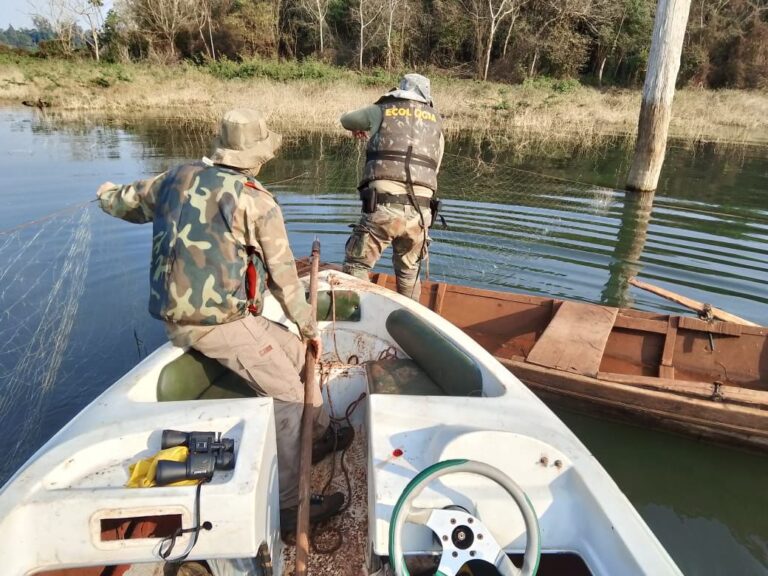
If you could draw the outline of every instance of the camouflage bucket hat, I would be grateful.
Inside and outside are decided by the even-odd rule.
[[[241,169],[249,169],[260,165],[273,158],[282,141],[282,136],[268,129],[263,114],[258,111],[250,109],[237,109],[226,112],[221,122],[219,134],[214,141],[211,159],[214,163]]]
[[[409,99],[432,105],[430,80],[423,75],[412,73],[404,76],[401,80],[398,87],[391,90],[383,95],[396,98]]]

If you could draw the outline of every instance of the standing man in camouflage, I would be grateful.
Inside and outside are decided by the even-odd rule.
[[[255,110],[241,109],[228,112],[223,118],[211,158],[178,166],[154,178],[120,186],[107,182],[97,192],[102,209],[111,215],[133,223],[153,222],[149,310],[152,316],[164,321],[170,340],[178,346],[190,346],[225,365],[249,382],[257,394],[274,398],[281,505],[281,525],[284,532],[295,527],[298,498],[298,474],[304,389],[300,377],[305,358],[303,343],[285,327],[260,316],[266,287],[281,305],[286,316],[297,325],[302,338],[321,355],[321,340],[302,284],[298,278],[281,211],[272,195],[255,179],[261,165],[271,159],[281,142],[281,136],[267,129],[263,116]],[[316,394],[314,463],[336,448],[341,450],[352,442],[352,429],[331,427],[320,394]],[[339,493],[324,497],[313,497],[310,512],[311,521],[319,521],[337,513],[343,504],[343,496]]]
[[[398,87],[385,94],[374,104],[343,115],[340,119],[342,126],[360,136],[369,133],[363,177],[358,188],[362,204],[362,215],[346,244],[344,271],[362,279],[368,279],[368,274],[390,244],[393,248],[393,260],[398,292],[418,301],[421,289],[420,280],[421,263],[427,255],[428,231],[437,213],[438,203],[434,196],[437,188],[437,176],[444,149],[441,117],[433,107],[429,79],[419,74],[406,74]]]

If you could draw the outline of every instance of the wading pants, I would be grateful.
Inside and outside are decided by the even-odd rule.
[[[216,326],[192,346],[206,356],[216,360],[245,379],[260,395],[273,397],[274,403],[280,496],[281,509],[298,505],[298,488],[300,449],[300,432],[304,398],[304,387],[300,377],[304,367],[305,357],[305,348],[299,338],[283,326],[259,316],[249,316],[244,319]],[[329,425],[329,417],[324,408],[321,392],[316,390],[314,396],[315,415],[314,438],[319,438]]]
[[[344,272],[368,281],[368,275],[387,247],[392,243],[393,253],[392,260],[396,276],[398,292],[417,301],[419,300],[421,289],[419,265],[426,250],[424,244],[426,235],[419,212],[411,205],[391,204],[380,204],[374,212],[369,214],[363,213],[346,244],[345,251]],[[429,226],[432,217],[429,208],[421,208],[424,225]]]

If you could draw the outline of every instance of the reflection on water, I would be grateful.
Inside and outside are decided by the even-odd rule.
[[[626,172],[628,151],[621,140],[588,154],[573,155],[571,149],[531,153],[468,140],[450,142],[440,179],[448,229],[436,228],[429,270],[433,278],[459,283],[661,311],[681,311],[675,305],[627,285],[632,274],[768,325],[768,212],[761,196],[768,187],[768,151],[761,149],[728,150],[671,148],[656,198],[631,196],[614,189]],[[91,204],[53,219],[0,234],[0,432],[14,447],[0,463],[0,482],[6,480],[24,459],[101,391],[164,341],[163,328],[146,314],[150,229],[110,219]],[[609,470],[687,574],[755,574],[768,571],[768,526],[763,511],[768,509],[768,466],[764,457],[721,449],[667,435],[563,413],[564,418]],[[211,135],[203,128],[182,130],[160,123],[124,128],[98,124],[61,125],[24,110],[0,110],[0,165],[5,181],[0,196],[0,230],[6,230],[67,206],[90,200],[102,180],[124,182],[151,175],[205,152]],[[359,211],[355,191],[362,150],[356,141],[322,135],[286,136],[284,149],[260,176],[280,200],[295,253],[308,255],[313,238],[320,237],[325,260],[341,261],[345,241]],[[391,263],[382,259],[379,268],[391,271]]]

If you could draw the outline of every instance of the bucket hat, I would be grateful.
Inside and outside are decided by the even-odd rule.
[[[234,109],[225,113],[222,119],[218,136],[214,139],[211,159],[214,163],[241,169],[249,169],[263,164],[273,158],[282,141],[282,136],[268,129],[263,114],[257,110],[247,109]]]
[[[414,73],[404,75],[401,80],[398,87],[391,90],[383,95],[391,97],[414,100],[432,105],[430,80],[422,75]]]

